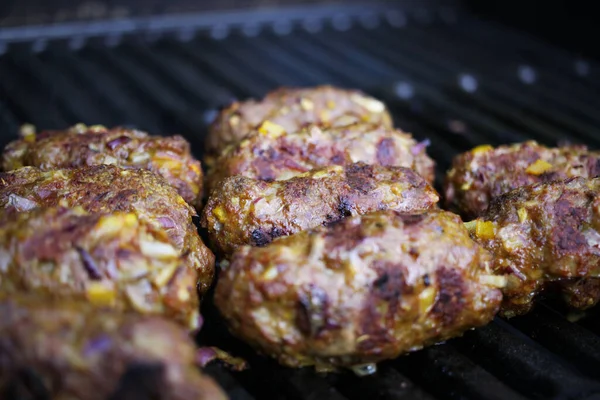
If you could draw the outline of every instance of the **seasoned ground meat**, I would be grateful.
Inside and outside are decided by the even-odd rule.
[[[214,271],[214,255],[203,243],[192,220],[197,214],[163,178],[147,170],[131,170],[109,165],[97,165],[70,169],[45,171],[32,167],[26,167],[0,174],[0,213],[22,212],[40,208],[63,206],[68,208],[79,206],[89,213],[111,213],[117,211],[132,212],[145,223],[166,231],[174,246],[182,256],[182,262],[189,268],[197,271],[200,294],[204,294],[212,282]]]
[[[95,308],[86,303],[69,299],[52,299],[29,294],[7,295],[3,293],[0,297],[0,399],[104,400],[139,399],[174,400],[218,400],[227,398],[211,379],[201,374],[195,366],[195,349],[187,331],[168,321],[158,318]]]
[[[571,178],[566,180],[522,187],[496,198],[482,217],[467,224],[475,238],[495,255],[494,269],[497,274],[507,274],[507,279],[501,313],[508,317],[529,312],[536,295],[547,286],[563,287],[572,305],[585,308],[598,302],[598,289],[595,282],[585,282],[586,278],[600,278],[600,179]]]
[[[197,271],[191,266],[185,264],[179,250],[174,247],[163,229],[159,229],[139,218],[136,213],[116,212],[109,214],[89,214],[79,207],[71,208],[38,208],[18,213],[5,213],[0,216],[0,291],[4,293],[32,292],[55,297],[71,297],[85,299],[95,305],[102,306],[106,305],[121,310],[133,310],[145,314],[165,315],[190,328],[196,328],[198,323]]]
[[[215,303],[234,334],[285,365],[295,367],[314,365],[319,369],[354,366],[388,359],[461,334],[468,329],[486,324],[492,319],[500,306],[503,278],[491,275],[491,255],[471,239],[460,218],[449,212],[435,210],[420,214],[405,214],[392,211],[384,211],[346,218],[330,226],[317,228],[276,239],[265,247],[241,246],[233,256],[231,265],[222,272],[216,288]]]
[[[366,122],[384,127],[391,128],[392,124],[391,118],[383,103],[358,91],[341,89],[329,86],[319,86],[312,88],[281,88],[270,93],[264,98],[260,100],[253,99],[240,102],[235,102],[221,112],[210,128],[208,134],[205,145],[206,155],[206,164],[212,167],[216,158],[228,145],[235,144],[250,132],[258,128],[263,122],[268,120],[283,127],[289,133],[295,133],[303,127],[310,124],[339,127],[349,125],[358,122]]]
[[[24,166],[32,166],[47,170],[104,164],[115,165],[127,168],[140,168],[149,170],[164,177],[169,184],[176,188],[182,197],[192,205],[199,207],[202,195],[202,174],[200,163],[191,155],[189,143],[181,136],[162,137],[158,136],[150,136],[145,132],[121,128],[108,129],[102,126],[87,126],[79,124],[67,130],[61,131],[46,131],[36,134],[30,130],[21,131],[22,138],[7,145],[2,155],[2,167],[5,171],[17,169]]]
[[[481,146],[455,157],[445,185],[445,194],[447,206],[463,214],[465,218],[475,218],[483,213],[493,198],[509,191],[526,185],[575,177],[594,177],[600,174],[600,152],[590,151],[584,146],[570,146],[555,148],[549,148],[532,141],[523,143],[500,146],[496,148],[489,146]]]
[[[388,166],[400,166],[413,169],[429,182],[434,180],[434,162],[426,155],[425,147],[419,144],[408,134],[401,131],[368,124],[359,124],[338,128],[320,128],[312,125],[293,134],[286,134],[279,125],[267,121],[236,145],[228,147],[217,160],[215,168],[209,171],[207,181],[211,188],[226,177],[237,175],[267,181],[288,179],[316,168],[334,165],[345,165],[358,162]]]
[[[345,167],[335,166],[317,169],[284,181],[267,182],[241,176],[227,178],[213,190],[204,210],[202,223],[208,230],[212,243],[225,255],[230,254],[236,247],[247,244],[260,246],[270,243],[274,238],[295,233],[302,230],[327,224],[348,216],[389,209],[405,212],[418,212],[434,208],[439,198],[435,190],[421,177],[410,169],[401,167],[386,167],[356,163]]]

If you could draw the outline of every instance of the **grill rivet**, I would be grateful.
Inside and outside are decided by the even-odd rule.
[[[477,79],[473,76],[469,74],[463,74],[459,76],[459,84],[463,90],[467,92],[472,93],[476,91],[478,87],[478,83]]]
[[[414,94],[414,90],[413,85],[407,82],[400,82],[396,84],[395,88],[395,92],[398,97],[406,100],[412,98]]]
[[[536,81],[537,77],[537,75],[535,71],[532,67],[525,65],[519,67],[518,72],[519,79],[523,82],[527,84],[532,84]]]

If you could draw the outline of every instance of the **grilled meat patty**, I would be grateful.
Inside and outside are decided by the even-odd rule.
[[[494,268],[496,274],[507,274],[507,285],[504,289],[504,297],[501,313],[508,317],[525,313],[532,307],[535,296],[547,286],[559,286],[564,290],[571,305],[582,308],[595,304],[599,298],[598,278],[600,271],[600,179],[572,178],[565,180],[526,186],[507,193],[493,200],[489,208],[482,217],[467,224],[474,238],[495,255]]]
[[[423,214],[405,214],[392,211],[379,212],[347,218],[329,226],[316,228],[277,239],[265,247],[241,246],[233,256],[231,265],[222,272],[216,288],[215,303],[234,334],[285,365],[295,367],[314,365],[319,369],[330,369],[340,366],[349,367],[388,359],[461,334],[466,330],[490,322],[500,306],[501,293],[496,286],[503,284],[503,278],[490,275],[491,255],[471,239],[460,218],[449,212],[434,210]]]
[[[163,178],[149,171],[139,169],[131,170],[109,165],[97,165],[70,169],[45,171],[32,167],[24,167],[10,172],[0,173],[0,213],[7,213],[29,211],[33,209],[61,206],[69,208],[79,206],[89,213],[109,214],[116,211],[121,211],[135,213],[138,218],[158,229],[164,229],[174,246],[182,256],[182,262],[189,268],[197,271],[199,293],[204,294],[211,284],[214,276],[214,254],[202,243],[192,219],[198,215]]]
[[[468,152],[459,155],[454,159],[445,184],[445,194],[447,206],[463,214],[465,218],[475,218],[484,212],[493,198],[514,189],[527,185],[578,176],[592,178],[600,174],[600,152],[588,150],[585,146],[569,146],[554,148],[549,148],[532,141],[522,143],[500,146],[496,148],[487,145],[479,146]]]
[[[96,400],[142,398],[168,400],[178,400],[225,399],[226,397],[211,378],[202,375],[195,367],[195,347],[187,331],[164,319],[97,308],[83,302],[66,299],[54,299],[28,294],[1,294],[0,299],[0,398],[7,399],[27,398],[65,400]]]
[[[330,86],[320,86],[312,88],[280,88],[270,93],[260,101],[252,99],[241,102],[235,102],[220,112],[210,128],[205,143],[206,156],[205,163],[212,167],[219,154],[229,145],[235,144],[250,132],[258,128],[263,122],[268,120],[280,126],[289,133],[295,133],[305,126],[311,124],[336,127],[349,125],[359,122],[365,122],[389,128],[393,128],[391,118],[383,103],[358,91],[341,89]]]
[[[139,218],[136,213],[116,212],[109,214],[89,214],[79,207],[73,208],[37,208],[31,211],[16,213],[5,213],[0,216],[0,291],[7,293],[28,291],[55,297],[72,297],[84,299],[97,306],[107,305],[120,310],[134,310],[141,313],[165,315],[191,328],[196,328],[198,321],[197,270],[185,263],[181,253],[170,241],[165,231]]]
[[[400,166],[413,169],[429,182],[434,180],[434,162],[426,155],[425,147],[419,144],[408,134],[401,131],[368,124],[359,124],[338,128],[320,128],[316,126],[309,126],[293,134],[287,134],[280,126],[267,121],[257,130],[252,132],[236,145],[228,147],[217,160],[216,167],[209,171],[207,179],[210,188],[214,188],[222,180],[230,176],[239,175],[260,180],[284,180],[317,168],[334,165],[345,165],[357,162],[387,166]]]
[[[5,171],[17,169],[26,166],[32,166],[47,170],[105,164],[115,165],[127,168],[140,168],[149,170],[164,177],[168,183],[174,187],[186,201],[199,208],[201,202],[203,177],[200,162],[191,156],[189,143],[181,136],[162,137],[158,136],[150,136],[145,132],[121,128],[108,129],[102,126],[87,127],[81,123],[67,130],[61,131],[46,131],[36,134],[32,131],[25,130],[21,132],[22,138],[7,145],[2,155],[2,167]]]
[[[269,243],[275,238],[336,221],[347,216],[389,209],[405,212],[419,212],[435,207],[439,197],[435,190],[421,177],[410,169],[401,167],[386,167],[356,163],[344,167],[334,166],[314,170],[287,180],[267,182],[241,176],[230,177],[221,182],[213,191],[203,212],[202,223],[208,230],[213,245],[224,254],[230,254],[236,247],[247,244],[261,246]]]

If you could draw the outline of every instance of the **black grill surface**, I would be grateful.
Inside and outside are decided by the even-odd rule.
[[[257,97],[281,85],[304,86],[326,83],[363,90],[387,102],[398,126],[421,139],[431,139],[430,154],[438,163],[438,182],[455,154],[479,144],[496,144],[533,139],[549,145],[569,141],[597,148],[600,141],[600,81],[598,65],[521,34],[451,9],[425,8],[407,10],[374,8],[355,12],[310,12],[292,15],[271,13],[267,19],[251,13],[229,25],[226,20],[195,26],[188,15],[184,29],[159,29],[169,24],[127,33],[111,24],[88,37],[68,30],[58,34],[56,28],[26,33],[24,37],[38,36],[37,40],[19,40],[19,35],[0,34],[0,138],[3,144],[16,137],[19,125],[28,122],[43,128],[64,128],[75,123],[133,126],[155,133],[184,133],[200,157],[204,131],[219,107],[237,98]],[[198,341],[218,345],[250,359],[251,369],[234,373],[217,364],[207,368],[233,399],[600,399],[600,321],[597,310],[575,315],[550,298],[528,315],[506,321],[501,319],[456,339],[380,364],[377,374],[361,379],[350,373],[319,375],[308,369],[296,370],[281,368],[229,337],[209,303],[205,304],[206,326]]]

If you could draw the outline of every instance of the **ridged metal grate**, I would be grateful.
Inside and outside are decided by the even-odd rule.
[[[200,156],[203,133],[219,107],[236,98],[257,97],[281,85],[314,85],[327,83],[361,89],[387,102],[398,126],[432,142],[429,151],[438,163],[438,179],[442,177],[453,155],[482,143],[496,144],[533,139],[552,146],[560,141],[582,142],[596,148],[600,142],[600,80],[597,65],[541,43],[532,38],[452,10],[423,8],[409,12],[378,9],[353,15],[345,13],[295,20],[276,18],[270,23],[249,13],[247,21],[232,27],[222,23],[197,30],[188,23],[185,29],[166,32],[146,30],[144,34],[123,35],[117,30],[96,36],[0,43],[5,52],[0,58],[0,124],[2,145],[14,138],[20,124],[28,121],[42,128],[63,128],[75,123],[134,126],[155,133],[184,133]],[[499,319],[460,338],[381,364],[376,375],[360,379],[348,373],[321,376],[309,370],[289,370],[257,355],[227,335],[209,303],[205,308],[207,325],[199,340],[217,344],[249,357],[253,368],[236,374],[214,364],[207,369],[235,399],[547,399],[600,399],[600,320],[595,309],[573,323],[569,312],[550,299],[526,316],[506,321]]]

